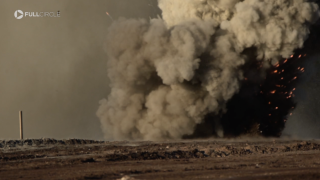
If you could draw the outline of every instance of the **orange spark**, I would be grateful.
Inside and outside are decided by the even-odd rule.
[[[113,22],[113,19],[111,15],[107,12],[106,13]]]
[[[269,93],[274,94],[275,94],[276,90],[274,90]]]
[[[278,108],[279,107],[275,107],[276,111]]]

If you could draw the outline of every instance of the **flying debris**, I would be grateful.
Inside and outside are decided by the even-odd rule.
[[[111,15],[107,12],[106,13],[113,22],[114,20]]]

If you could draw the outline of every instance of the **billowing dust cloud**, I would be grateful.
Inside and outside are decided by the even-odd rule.
[[[259,64],[258,68],[250,76],[254,77],[256,84],[260,84],[267,77],[266,72],[272,68],[283,58],[288,58],[293,54],[295,49],[302,47],[309,34],[309,26],[319,18],[319,10],[317,4],[300,0],[286,0],[282,1],[274,0],[188,0],[159,0],[159,6],[162,11],[162,18],[146,20],[142,19],[120,19],[114,22],[109,29],[106,45],[108,56],[108,76],[110,80],[111,92],[107,99],[101,100],[97,115],[100,119],[106,139],[113,139],[120,140],[124,139],[147,140],[176,139],[193,134],[196,126],[202,123],[209,114],[216,115],[228,113],[227,103],[240,90],[241,84],[250,70],[250,64],[255,63]],[[221,118],[213,118],[216,127],[214,130],[219,137],[225,136]]]

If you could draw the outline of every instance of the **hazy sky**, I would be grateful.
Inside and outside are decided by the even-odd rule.
[[[39,138],[43,137],[62,138],[82,138],[99,139],[103,137],[100,127],[100,123],[95,114],[99,105],[99,100],[107,96],[109,92],[108,81],[106,69],[106,55],[103,49],[103,45],[111,20],[106,14],[106,10],[116,19],[120,17],[146,18],[153,17],[158,13],[155,0],[98,0],[94,1],[84,0],[1,0],[0,5],[0,20],[2,24],[0,28],[0,118],[0,139],[19,139],[19,131],[18,110],[24,110],[24,126],[25,138]],[[56,12],[60,10],[61,18],[31,18],[25,17],[19,20],[15,19],[14,13],[17,9],[26,12]]]

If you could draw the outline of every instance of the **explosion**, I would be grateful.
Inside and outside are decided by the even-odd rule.
[[[223,123],[226,130],[225,133],[230,136],[236,136],[245,133],[253,133],[252,130],[265,136],[280,136],[285,124],[287,120],[287,115],[295,109],[296,104],[293,100],[296,82],[297,82],[299,74],[303,73],[302,68],[295,68],[298,66],[302,65],[304,60],[299,58],[303,57],[300,54],[297,58],[291,55],[289,59],[285,59],[268,69],[267,72],[266,77],[263,83],[257,86],[257,83],[248,81],[244,82],[242,88],[239,93],[229,102],[227,108],[229,111],[223,117]],[[257,88],[261,93],[246,94],[242,91],[248,91],[248,89]],[[240,102],[244,102],[247,101],[254,101],[249,103],[244,103],[243,112],[237,112],[238,107]]]
[[[301,48],[309,35],[309,28],[319,17],[319,9],[317,4],[303,0],[287,0],[283,1],[271,0],[195,0],[191,1],[179,0],[159,0],[159,6],[162,11],[162,19],[151,19],[150,22],[140,19],[120,19],[114,22],[109,29],[107,39],[108,65],[107,69],[110,80],[111,92],[107,99],[101,100],[97,115],[100,119],[106,139],[124,140],[122,139],[149,140],[175,139],[214,135],[222,137],[238,136],[243,134],[258,133],[265,136],[279,136],[285,124],[287,116],[293,110],[296,105],[293,100],[295,84],[298,79],[298,75],[304,71],[302,60],[306,57],[302,53],[297,56],[295,50]]]

